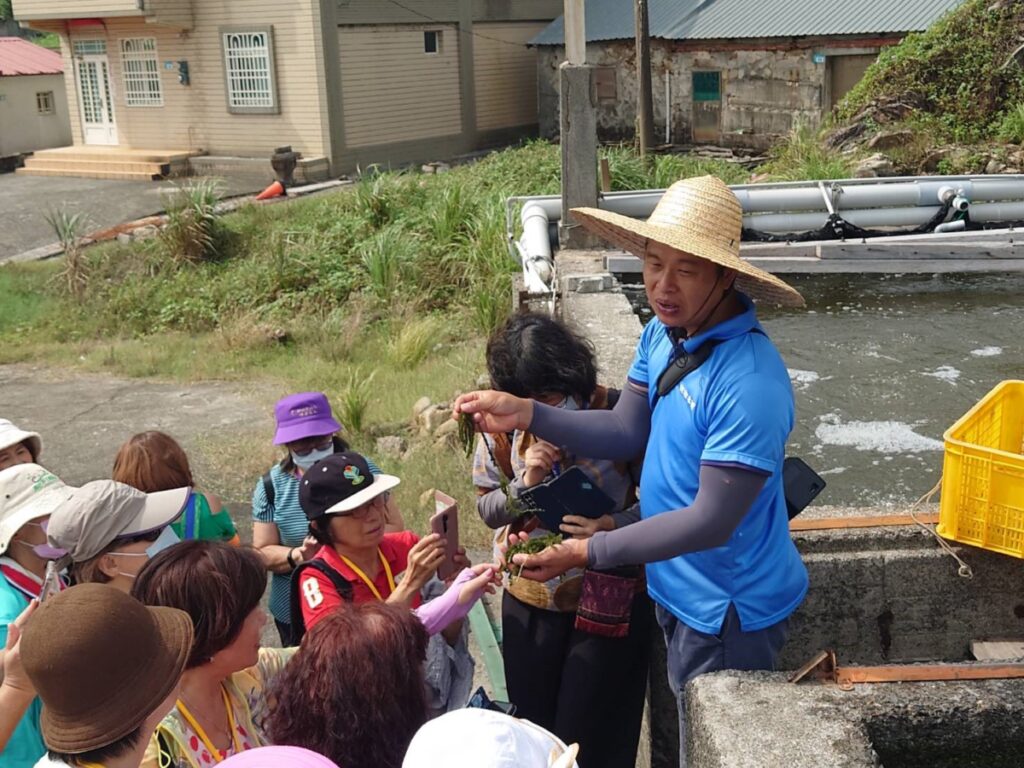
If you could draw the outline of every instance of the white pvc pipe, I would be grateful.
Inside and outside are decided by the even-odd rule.
[[[518,244],[518,249],[522,263],[526,287],[529,293],[543,293],[549,291],[553,273],[553,259],[548,229],[550,218],[543,206],[531,202],[524,205],[521,215],[523,233]]]

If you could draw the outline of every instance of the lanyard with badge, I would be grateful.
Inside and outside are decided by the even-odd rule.
[[[203,728],[199,724],[186,705],[180,698],[176,703],[176,707],[196,735],[200,739],[214,761],[218,763],[224,759],[219,750],[215,747]],[[226,690],[222,685],[221,690],[223,702],[226,709],[233,750],[233,754],[239,754],[242,750],[238,737],[237,728],[232,707]]]
[[[372,580],[356,565],[349,559],[343,555],[340,556],[342,560],[366,585],[378,600],[384,603],[385,599],[381,594],[379,590]],[[389,595],[394,592],[396,585],[390,566],[382,551],[378,547],[378,555],[386,575],[389,587]]]

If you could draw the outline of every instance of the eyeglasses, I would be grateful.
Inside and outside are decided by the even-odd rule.
[[[386,491],[367,502],[351,510],[333,513],[329,516],[347,517],[351,517],[355,519],[365,519],[373,507],[378,506],[382,509],[386,507],[391,495],[391,491]]]

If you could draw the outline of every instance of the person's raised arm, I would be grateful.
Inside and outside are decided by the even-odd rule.
[[[522,575],[544,582],[574,567],[589,567],[603,569],[629,564],[641,564],[665,560],[684,554],[724,545],[750,509],[768,477],[755,470],[733,466],[701,464],[698,494],[691,506],[665,512],[613,531],[595,533],[589,540],[569,540],[535,555],[516,555],[513,563],[522,566]]]
[[[505,431],[509,429],[527,429],[535,435],[572,452],[592,458],[619,460],[631,459],[644,451],[649,433],[651,414],[646,391],[630,382],[623,390],[613,410],[597,410],[573,411],[545,405],[531,400],[493,391],[479,391],[460,396],[455,403],[455,414],[468,413],[473,414],[479,429],[486,432]]]
[[[660,514],[614,531],[598,533],[588,541],[588,560],[594,568],[611,568],[619,565],[657,562],[688,553],[722,546],[727,542],[755,501],[767,478],[764,473],[739,467],[702,464],[700,471],[698,494],[690,506]]]
[[[7,626],[7,635],[3,657],[3,677],[0,686],[0,752],[4,751],[11,736],[21,720],[35,696],[35,691],[25,672],[20,660],[20,638],[23,627],[38,606],[38,601],[33,600],[17,618]]]

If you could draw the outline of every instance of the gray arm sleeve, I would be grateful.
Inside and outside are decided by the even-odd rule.
[[[727,542],[752,505],[765,482],[767,476],[752,470],[701,464],[698,491],[693,504],[688,507],[669,511],[613,531],[598,532],[588,542],[589,567],[603,569],[624,565],[650,563],[669,559],[683,554],[722,546]]]
[[[509,512],[507,506],[507,495],[500,489],[495,489],[484,495],[477,497],[477,512],[488,527],[497,529],[514,521],[518,516]],[[509,482],[508,488],[514,498],[518,498],[525,486],[519,477]]]
[[[533,418],[528,430],[541,438],[570,451],[589,458],[617,460],[629,460],[640,454],[645,449],[650,429],[651,412],[646,394],[638,392],[628,384],[623,389],[613,410],[571,411],[535,402]]]

